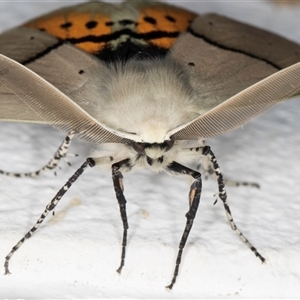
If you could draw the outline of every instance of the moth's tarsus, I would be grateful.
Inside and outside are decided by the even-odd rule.
[[[239,181],[235,181],[227,179],[224,179],[224,181],[227,187],[228,186],[241,187],[239,186],[247,187],[251,187],[258,188],[259,190],[260,186],[258,183],[252,182]]]
[[[4,275],[8,275],[12,273],[10,272],[8,267],[9,265],[9,261],[7,256],[5,259],[5,261],[4,265],[5,271]]]
[[[251,248],[251,249],[255,254],[261,261],[263,263],[265,263],[266,259],[258,253],[257,249],[254,247]]]
[[[262,263],[262,264],[266,262],[266,259],[263,257],[258,253],[260,259]]]

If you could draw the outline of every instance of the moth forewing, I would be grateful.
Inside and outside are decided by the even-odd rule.
[[[260,81],[220,104],[195,120],[171,131],[168,135],[176,139],[187,139],[208,138],[222,134],[242,126],[275,105],[287,99],[298,96],[300,92],[300,62],[277,72]]]
[[[57,128],[67,132],[74,132],[81,136],[87,136],[87,140],[94,142],[121,142],[125,140],[121,137],[125,134],[112,129],[108,129],[104,124],[100,124],[95,120],[86,112],[74,102],[55,87],[29,69],[5,56],[0,54],[0,61],[1,65],[0,74],[0,83],[21,100],[25,102],[28,106],[50,124]],[[115,131],[118,135],[114,134]]]

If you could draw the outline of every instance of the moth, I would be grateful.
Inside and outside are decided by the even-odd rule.
[[[2,175],[35,176],[49,169],[54,169],[67,152],[72,139],[76,137],[89,143],[110,145],[110,155],[88,157],[51,200],[38,220],[22,239],[15,245],[5,258],[5,274],[9,274],[9,264],[12,257],[25,241],[30,238],[68,190],[87,168],[97,166],[110,168],[123,226],[121,261],[117,271],[121,273],[125,260],[128,227],[123,181],[123,174],[140,167],[192,179],[188,197],[189,208],[186,214],[186,225],[181,238],[173,276],[167,288],[171,289],[176,281],[183,251],[197,212],[202,188],[202,178],[200,170],[189,167],[190,163],[201,163],[207,173],[214,173],[218,184],[218,198],[223,204],[230,226],[262,263],[265,259],[238,228],[233,219],[227,200],[225,181],[214,153],[204,140],[224,133],[239,127],[278,103],[299,95],[300,83],[299,45],[269,32],[215,14],[197,15],[181,8],[157,2],[127,2],[119,4],[92,2],[64,8],[38,18],[0,34],[0,119],[4,121],[31,122],[51,125],[67,134],[64,141],[48,164],[41,170],[33,173],[17,174],[1,171]]]

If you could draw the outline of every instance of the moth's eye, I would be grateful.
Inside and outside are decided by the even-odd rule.
[[[170,141],[166,141],[163,143],[165,150],[165,152],[169,151],[173,146],[174,144],[174,140],[168,140]]]
[[[143,143],[133,142],[131,146],[132,146],[132,147],[137,153],[141,154],[145,154],[145,144]]]

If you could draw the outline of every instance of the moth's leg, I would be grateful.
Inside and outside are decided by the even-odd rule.
[[[189,234],[193,224],[194,219],[196,215],[198,207],[200,200],[202,185],[201,174],[198,172],[188,168],[176,162],[172,162],[167,168],[167,172],[175,173],[174,172],[182,174],[191,176],[195,179],[190,188],[189,197],[189,210],[185,215],[187,219],[186,224],[179,246],[179,250],[177,255],[176,264],[173,276],[171,283],[166,288],[172,289],[173,285],[175,284],[179,269],[181,261],[181,257]]]
[[[227,202],[227,194],[225,188],[225,182],[218,163],[216,158],[209,146],[203,146],[205,147],[190,148],[189,151],[200,152],[200,154],[204,155],[208,157],[211,163],[217,178],[218,186],[218,193],[219,197],[223,203],[227,218],[229,222],[231,227],[238,235],[241,239],[250,249],[261,261],[263,263],[265,260],[265,258],[261,256],[257,250],[249,241],[237,227],[233,219],[229,206]]]
[[[8,172],[0,170],[0,174],[2,174],[8,176],[20,178],[29,177],[35,177],[40,175],[46,171],[48,170],[52,170],[56,168],[62,158],[66,158],[65,157],[70,146],[72,140],[75,134],[76,133],[70,132],[66,137],[55,153],[53,157],[45,166],[38,170],[33,172],[23,173],[18,173]]]
[[[10,260],[13,255],[22,245],[25,241],[25,240],[30,238],[33,234],[39,227],[49,213],[51,211],[54,209],[64,195],[69,189],[72,185],[82,174],[88,167],[93,167],[96,163],[94,159],[92,158],[87,158],[86,160],[81,166],[69,179],[65,184],[58,192],[53,199],[49,202],[44,211],[40,217],[34,225],[25,235],[12,249],[8,254],[5,259],[4,268],[5,266],[5,274],[9,274],[10,273],[9,268],[9,264]]]
[[[217,179],[217,177],[214,169],[211,162],[208,157],[205,157],[202,163],[197,166],[198,171],[200,169],[204,170],[203,171],[203,174],[205,174],[205,178],[210,177],[214,178],[212,179]],[[258,183],[253,182],[239,181],[231,180],[224,178],[224,182],[226,186],[230,186],[237,187],[242,186],[259,188],[260,187]]]
[[[132,159],[125,159],[112,165],[112,176],[115,193],[117,198],[120,210],[121,217],[123,225],[122,251],[121,254],[121,262],[119,267],[116,271],[120,274],[125,263],[125,259],[127,242],[127,231],[129,227],[128,225],[128,221],[126,211],[126,201],[123,191],[124,193],[123,176],[121,170],[123,170],[130,171],[132,167],[131,160]]]

